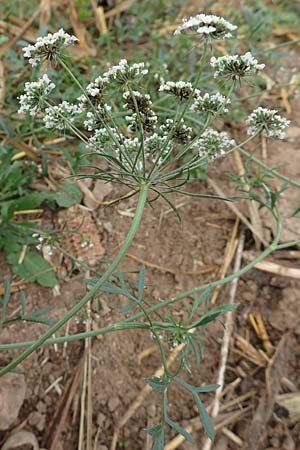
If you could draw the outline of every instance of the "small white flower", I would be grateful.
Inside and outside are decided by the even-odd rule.
[[[184,144],[188,142],[191,138],[192,128],[185,125],[183,117],[178,125],[176,125],[175,129],[173,129],[174,127],[174,123],[173,119],[166,119],[165,123],[160,126],[160,129],[163,134],[163,135],[167,137],[169,133],[173,130],[173,134],[172,137],[176,142]]]
[[[101,127],[103,128],[96,129],[93,135],[88,139],[88,143],[87,147],[92,150],[103,150],[106,145],[106,144],[110,144],[113,139],[112,135],[116,141],[120,143],[122,143],[123,142],[116,128],[112,127]]]
[[[194,112],[204,112],[215,115],[215,114],[228,112],[226,106],[232,102],[223,95],[221,95],[218,91],[218,93],[213,94],[205,93],[202,97],[200,94],[196,96],[194,101],[190,109]]]
[[[44,74],[42,78],[35,82],[29,82],[25,83],[25,93],[19,97],[20,104],[19,113],[25,113],[29,112],[33,116],[37,115],[38,113],[42,111],[45,106],[45,103],[51,91],[55,88],[55,84],[50,80],[47,74]]]
[[[283,139],[285,135],[284,129],[290,125],[290,121],[283,117],[279,115],[277,110],[272,110],[261,107],[257,107],[249,116],[246,122],[249,126],[248,133],[250,135],[254,135],[262,132],[265,136],[269,138],[273,137]]]
[[[119,63],[120,64],[110,67],[108,71],[103,74],[103,78],[108,80],[112,82],[116,82],[120,84],[126,84],[127,82],[135,80],[140,78],[148,73],[148,69],[145,68],[145,64],[142,62],[129,65],[126,59],[122,59]]]
[[[226,151],[231,147],[235,146],[236,144],[234,140],[229,138],[226,132],[219,132],[213,129],[209,128],[203,132],[203,134],[193,143],[192,147],[198,150],[201,159],[206,158],[210,161],[214,160],[219,157],[225,155]]]
[[[174,34],[177,35],[183,33],[187,33],[199,35],[202,41],[210,42],[213,40],[227,39],[232,37],[232,31],[236,31],[237,26],[232,24],[223,18],[215,15],[200,14],[195,16],[188,19],[184,20],[181,26],[177,28]]]
[[[219,76],[226,78],[235,80],[239,80],[244,77],[253,75],[264,68],[266,64],[259,64],[257,60],[253,56],[250,51],[245,54],[241,55],[233,55],[218,57],[212,57],[210,61],[211,66],[216,69],[214,76],[215,78]]]
[[[36,65],[44,60],[55,61],[61,54],[62,50],[70,45],[75,44],[78,40],[76,37],[67,33],[61,28],[59,31],[53,34],[49,34],[44,37],[38,37],[36,43],[23,48],[24,57],[29,58],[29,62],[32,66],[36,66]]]
[[[93,112],[87,112],[86,116],[87,118],[84,122],[84,126],[88,131],[92,131],[99,127],[100,126],[102,126],[104,121],[107,121],[108,117],[108,113],[110,113],[111,109],[112,109],[110,105],[105,104],[102,106],[98,105],[97,109],[97,113]]]
[[[76,116],[82,112],[82,109],[76,105],[70,103],[64,100],[61,104],[52,106],[45,109],[45,115],[43,119],[46,128],[55,128],[61,130],[65,129],[68,125],[68,124],[72,123],[76,120]]]
[[[87,85],[86,90],[87,97],[86,95],[82,95],[78,98],[79,104],[82,108],[86,107],[88,102],[87,95],[91,103],[92,103],[96,105],[103,103],[103,92],[105,88],[108,84],[110,79],[99,76],[94,81]]]
[[[159,91],[162,92],[166,92],[173,95],[177,97],[182,101],[187,99],[191,96],[193,92],[193,88],[192,83],[188,82],[180,81],[176,82],[172,81],[166,81],[168,82],[163,82],[160,86]]]

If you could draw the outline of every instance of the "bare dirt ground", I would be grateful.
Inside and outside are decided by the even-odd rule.
[[[300,354],[300,312],[299,293],[300,281],[289,276],[288,268],[299,269],[300,254],[297,248],[273,255],[269,260],[281,268],[283,276],[257,269],[253,269],[239,280],[235,302],[240,305],[235,313],[225,378],[225,392],[218,420],[222,422],[213,449],[299,450]],[[20,410],[17,418],[11,422],[9,430],[0,431],[0,447],[14,431],[30,431],[37,437],[40,447],[49,450],[74,450],[78,448],[78,435],[82,397],[86,382],[90,387],[91,411],[85,410],[85,416],[91,416],[91,435],[95,450],[108,449],[118,423],[145,387],[145,378],[151,376],[161,365],[161,358],[149,333],[140,331],[128,331],[106,335],[100,339],[94,338],[89,349],[81,342],[42,348],[22,364],[26,391],[20,386]],[[205,199],[195,200],[173,197],[182,215],[181,224],[165,203],[157,202],[154,208],[147,207],[139,232],[127,256],[121,264],[121,270],[130,273],[138,270],[142,263],[147,267],[147,301],[151,304],[199,284],[217,279],[222,271],[237,215],[224,203]],[[52,318],[59,319],[86,291],[85,279],[94,275],[81,269],[71,272],[69,262],[63,260],[60,271],[60,294],[33,284],[25,289],[31,310],[53,305]],[[126,234],[135,205],[135,199],[129,199],[111,207],[99,206],[93,213],[83,212],[93,225],[93,238],[97,241],[102,258],[112,258]],[[118,449],[138,450],[151,448],[144,429],[157,423],[160,417],[160,398],[152,392],[144,397],[132,416],[121,428],[118,441]],[[291,112],[284,114],[294,121],[285,141],[269,145],[265,162],[271,167],[286,161],[287,166],[280,169],[282,173],[299,180],[300,168],[300,146],[299,99],[290,100]],[[223,333],[221,325],[212,324],[203,337],[206,350],[201,367],[185,378],[198,385],[217,382]],[[193,450],[202,448],[204,440],[192,399],[177,388],[170,400],[170,417],[185,427],[193,423],[197,445],[184,442],[166,448]],[[101,310],[96,299],[91,306],[94,327],[111,324],[123,318],[117,310],[122,298],[111,302],[103,295]],[[35,339],[44,331],[44,326],[19,323],[1,331],[1,343]],[[227,170],[236,170],[236,159],[232,157],[215,164],[209,175],[228,194],[232,189],[226,175]],[[247,263],[249,254],[257,251],[252,234],[241,222],[234,238],[245,235],[243,264]],[[300,238],[299,219],[288,219],[281,242]],[[299,198],[299,191],[290,188],[283,198],[282,208],[286,217]],[[88,312],[84,312],[71,322],[68,333],[86,331]],[[260,213],[260,223],[267,239],[271,237],[273,223],[267,215]],[[214,193],[210,183],[197,181],[190,188],[195,192]],[[104,190],[103,201],[117,198],[124,193],[114,188]],[[229,286],[218,291],[217,304],[228,302]],[[59,226],[59,216],[49,214],[44,220],[46,225]],[[91,368],[89,381],[84,368],[85,355],[90,355]],[[1,262],[1,276],[8,276],[11,272],[2,257]],[[18,353],[0,354],[0,365],[7,362]],[[185,310],[179,303],[175,308],[175,315],[184,318]],[[17,293],[8,311],[12,313],[19,303]],[[168,429],[166,442],[172,441],[176,434]],[[101,273],[107,265],[99,263],[93,267]],[[238,205],[239,209],[249,217],[247,206]],[[214,399],[208,394],[204,399],[207,405]],[[13,399],[18,388],[12,380]],[[17,448],[24,450],[32,448],[21,443]],[[64,220],[65,211],[60,211],[60,220]],[[231,261],[226,273],[233,270]],[[252,319],[256,319],[256,332]],[[66,404],[69,409],[64,417]]]

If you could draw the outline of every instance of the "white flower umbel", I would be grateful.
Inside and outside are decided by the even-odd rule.
[[[29,112],[32,117],[36,115],[43,110],[45,106],[45,102],[49,96],[51,92],[55,87],[55,85],[49,78],[47,74],[44,74],[42,78],[35,82],[25,82],[25,93],[19,97],[20,104],[19,113],[25,113]]]
[[[218,57],[212,57],[210,61],[211,66],[216,69],[214,77],[222,77],[228,79],[236,80],[240,80],[245,77],[253,75],[264,68],[266,64],[259,64],[257,59],[253,57],[250,51],[242,55],[233,55]]]
[[[166,92],[173,95],[177,97],[182,101],[187,99],[191,96],[193,92],[193,88],[192,83],[183,81],[173,82],[175,81],[166,81],[161,84],[159,90],[161,92]]]
[[[94,81],[87,85],[86,90],[86,95],[81,95],[78,99],[79,103],[81,107],[86,107],[87,105],[88,99],[90,100],[92,104],[97,105],[103,103],[103,92],[105,88],[109,83],[109,79],[104,77],[98,76]]]
[[[38,37],[36,43],[23,48],[24,57],[29,58],[29,62],[32,66],[36,66],[37,64],[42,62],[43,60],[56,61],[57,57],[62,56],[62,50],[67,47],[74,44],[78,41],[77,37],[67,34],[62,28],[59,31],[53,34],[49,34],[44,37]]]
[[[205,93],[202,97],[201,95],[197,95],[190,109],[194,112],[208,113],[214,115],[228,112],[226,105],[231,104],[231,100],[222,95],[218,91],[218,93],[213,94]]]
[[[108,117],[108,112],[109,114],[112,108],[108,105],[106,104],[102,106],[99,105],[97,108],[97,112],[87,112],[86,116],[87,118],[84,122],[84,126],[88,131],[92,131],[102,126],[104,121],[107,121]]]
[[[101,151],[105,148],[107,143],[110,150],[112,147],[112,136],[114,136],[114,139],[117,143],[122,144],[124,140],[124,138],[122,141],[122,137],[118,132],[116,128],[107,126],[107,128],[103,127],[96,130],[95,131],[93,135],[88,139],[88,143],[87,146],[90,150],[97,151]]]
[[[235,141],[229,138],[226,132],[219,132],[213,129],[209,128],[203,132],[203,134],[193,143],[192,148],[198,150],[200,158],[202,159],[206,158],[210,161],[214,160],[219,157],[225,155],[227,150],[232,147],[236,145]]]
[[[82,109],[76,105],[70,103],[64,100],[61,104],[45,108],[45,115],[43,119],[46,128],[54,128],[62,130],[69,126],[69,124],[74,122],[79,114],[82,112]]]
[[[198,35],[202,40],[206,42],[210,42],[213,40],[220,40],[230,38],[232,37],[232,32],[236,30],[237,26],[232,24],[223,18],[218,16],[214,15],[199,14],[183,21],[182,25],[177,28],[174,34],[177,35],[183,33],[187,34]]]
[[[191,139],[192,129],[193,128],[189,127],[184,123],[184,119],[182,118],[179,124],[177,124],[174,128],[174,123],[173,119],[166,119],[165,123],[160,126],[160,129],[162,133],[163,134],[167,137],[170,132],[173,131],[171,139],[173,139],[177,142],[180,143],[185,144]]]
[[[110,67],[108,71],[103,74],[103,78],[108,80],[112,82],[116,82],[120,84],[126,84],[130,81],[136,80],[140,78],[148,73],[148,69],[145,68],[145,64],[142,62],[129,65],[126,59],[122,59],[119,63],[120,64]]]
[[[158,120],[156,115],[152,109],[151,110],[152,102],[150,96],[147,94],[143,94],[138,91],[126,91],[123,95],[123,97],[126,102],[123,107],[137,112],[133,112],[131,116],[126,116],[126,119],[129,123],[129,131],[134,132],[139,128],[139,120],[145,132],[152,132]]]
[[[262,132],[266,137],[270,138],[275,137],[275,138],[284,139],[285,135],[284,129],[290,125],[290,121],[283,117],[279,115],[277,110],[272,110],[261,107],[257,107],[249,116],[246,122],[249,126],[248,133],[250,135],[254,135]]]

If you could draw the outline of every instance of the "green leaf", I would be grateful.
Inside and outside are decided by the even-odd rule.
[[[191,329],[195,327],[203,326],[215,320],[221,315],[225,313],[230,312],[236,308],[238,306],[235,304],[229,304],[227,305],[223,305],[215,308],[205,314],[199,319],[187,328]]]
[[[169,384],[169,380],[165,377],[154,377],[150,378],[147,378],[146,381],[151,387],[155,392],[162,393],[168,388]]]
[[[195,298],[189,320],[193,319],[192,318],[198,310],[200,304],[209,300],[211,296],[211,287],[209,286],[208,288],[204,290],[204,291],[201,295],[196,298]]]
[[[11,286],[9,279],[5,279],[4,282],[4,294],[3,298],[1,302],[2,306],[2,316],[1,321],[3,321],[4,322],[6,318],[6,312],[8,303],[10,298]]]
[[[198,409],[201,422],[203,426],[204,430],[207,435],[211,440],[213,443],[215,436],[215,432],[213,423],[202,402],[198,396],[197,394],[193,394],[194,399]]]
[[[146,270],[145,266],[142,266],[139,273],[138,286],[138,302],[141,303],[142,301],[143,293],[145,285],[145,276]]]
[[[82,193],[78,185],[74,184],[65,184],[62,186],[55,192],[54,197],[55,200],[60,207],[71,207],[72,205],[80,203],[82,199]]]
[[[183,436],[189,441],[194,444],[196,443],[195,439],[192,437],[190,433],[189,433],[183,428],[175,422],[171,420],[168,416],[165,416],[165,422],[178,433]]]
[[[54,287],[58,283],[53,270],[47,261],[45,261],[41,255],[35,252],[28,250],[25,255],[24,260],[22,264],[15,264],[15,256],[11,255],[7,258],[9,262],[13,262],[13,271],[23,279],[26,281],[31,282],[37,281],[41,285],[47,287]]]
[[[161,424],[154,426],[145,430],[153,439],[154,442],[153,443],[152,450],[164,450],[164,428],[162,424]]]

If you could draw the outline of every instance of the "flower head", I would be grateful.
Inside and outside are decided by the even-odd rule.
[[[269,138],[274,137],[282,139],[285,135],[284,129],[290,125],[290,121],[286,119],[278,114],[277,110],[271,110],[263,107],[259,107],[251,113],[246,122],[249,125],[248,134],[253,135],[262,132],[265,136]]]
[[[29,112],[33,116],[37,115],[38,113],[42,111],[45,106],[46,99],[47,99],[51,91],[55,88],[55,84],[50,80],[47,74],[44,74],[42,78],[35,82],[29,82],[25,83],[25,93],[19,97],[20,103],[19,113],[25,113]]]
[[[45,115],[43,119],[46,128],[55,128],[61,130],[65,129],[69,124],[75,122],[76,116],[82,112],[82,109],[76,105],[70,103],[64,100],[61,104],[45,108]]]
[[[213,129],[207,128],[203,133],[194,143],[192,147],[198,150],[200,158],[206,158],[210,161],[212,161],[219,157],[224,155],[229,148],[235,146],[235,141],[229,138],[226,132],[219,132]]]
[[[103,92],[105,88],[108,84],[110,79],[99,76],[94,81],[87,85],[86,90],[86,95],[81,95],[78,99],[79,102],[81,107],[85,107],[87,105],[88,99],[89,99],[92,104],[95,105],[101,105],[103,102]]]
[[[119,84],[125,84],[129,82],[140,78],[148,73],[148,69],[145,68],[145,64],[142,62],[129,65],[126,59],[122,59],[119,63],[120,64],[110,67],[108,71],[103,74],[103,78],[108,80],[112,82],[116,82]]]
[[[137,131],[139,121],[141,121],[144,131],[148,132],[152,132],[158,120],[156,115],[152,109],[151,110],[152,102],[150,96],[147,94],[143,94],[138,91],[126,91],[123,95],[125,102],[124,107],[134,111],[131,116],[126,116],[126,120],[130,123],[128,127],[131,132]],[[137,113],[136,108],[138,111]]]
[[[56,61],[57,57],[61,55],[62,50],[70,45],[74,44],[78,41],[77,37],[68,34],[61,28],[59,31],[53,34],[49,34],[44,37],[38,37],[36,43],[23,48],[24,56],[25,57],[29,58],[29,62],[32,66],[36,66],[36,65],[44,60]]]
[[[193,88],[192,83],[183,81],[173,82],[175,81],[164,81],[160,86],[159,91],[162,92],[166,92],[173,95],[177,97],[182,101],[187,99],[191,96],[193,92]]]
[[[105,104],[102,106],[98,105],[96,112],[90,112],[92,111],[87,112],[86,116],[87,118],[84,122],[84,126],[88,131],[92,131],[98,128],[100,127],[98,126],[103,126],[103,123],[108,121],[108,116],[111,110],[112,109],[110,105]]]
[[[237,26],[232,24],[223,18],[215,15],[200,14],[183,21],[182,25],[175,30],[175,35],[183,33],[195,34],[200,36],[201,40],[208,42],[215,40],[227,39],[233,37],[231,32],[237,29]]]
[[[174,128],[174,123],[173,119],[166,119],[165,123],[160,126],[160,129],[163,134],[167,137],[170,132],[172,131],[172,138],[177,142],[182,144],[186,144],[190,139],[191,138],[192,128],[187,126],[184,122],[184,119],[182,118],[179,124],[177,124]]]
[[[216,69],[214,76],[215,77],[221,76],[228,79],[237,80],[255,74],[260,70],[261,70],[266,66],[263,64],[259,64],[257,60],[253,56],[250,51],[242,55],[233,55],[218,57],[212,57],[210,61],[211,66]]]
[[[197,112],[206,113],[214,115],[228,112],[226,105],[231,104],[231,100],[222,95],[219,92],[214,94],[205,93],[203,96],[199,95],[196,96],[194,101],[190,108],[193,112]]]

